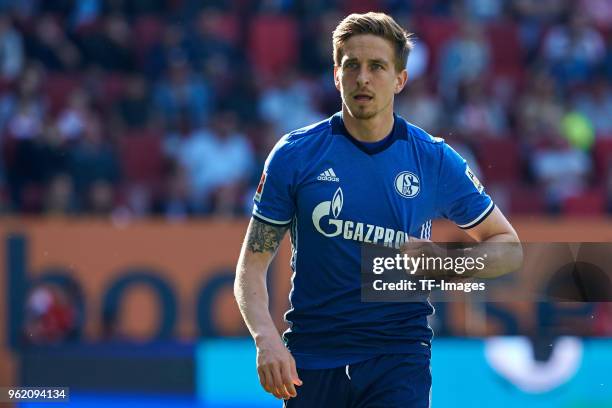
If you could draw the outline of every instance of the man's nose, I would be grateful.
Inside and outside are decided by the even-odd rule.
[[[360,87],[369,84],[370,79],[369,74],[367,67],[363,66],[362,66],[359,71],[357,78],[357,82]]]

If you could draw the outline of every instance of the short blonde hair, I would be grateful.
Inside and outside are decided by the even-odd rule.
[[[383,13],[369,12],[364,14],[351,14],[342,20],[338,25],[333,32],[333,56],[335,65],[339,67],[343,54],[342,47],[350,37],[363,34],[370,34],[375,35],[387,40],[392,44],[395,51],[395,66],[398,72],[405,69],[408,56],[414,45],[412,40],[413,34],[406,31],[390,16]]]

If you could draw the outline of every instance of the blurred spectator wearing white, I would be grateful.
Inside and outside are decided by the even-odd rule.
[[[558,80],[565,84],[572,84],[579,81],[587,81],[605,57],[605,44],[600,33],[590,25],[588,20],[582,12],[575,12],[570,15],[568,24],[554,26],[546,36],[543,43],[543,54],[550,66],[551,70]]]
[[[62,137],[66,140],[75,140],[80,138],[88,125],[88,122],[94,120],[94,114],[91,109],[89,97],[83,89],[77,88],[71,94],[67,106],[59,115],[57,121],[57,126]]]
[[[228,111],[222,111],[213,116],[210,127],[197,130],[185,139],[181,140],[176,153],[176,160],[184,168],[191,190],[191,201],[194,209],[198,212],[232,212],[241,208],[242,189],[253,171],[254,159],[254,154],[250,144],[246,137],[238,128],[238,120],[234,112]]]
[[[9,17],[5,14],[0,14],[0,79],[9,82],[17,78],[23,68],[24,60],[23,40],[21,34],[13,28]]]
[[[24,70],[19,80],[16,93],[6,93],[0,100],[0,131],[8,131],[9,136],[19,139],[26,139],[34,137],[41,129],[46,110],[46,105],[43,99],[43,94],[41,90],[43,78],[43,72],[37,65],[31,65]]]
[[[545,190],[547,196],[548,204],[551,209],[557,209],[564,200],[570,197],[576,196],[585,190],[588,184],[588,179],[591,169],[591,161],[588,155],[584,151],[567,146],[560,145],[560,146],[541,148],[535,151],[533,155],[531,164],[536,180]]]

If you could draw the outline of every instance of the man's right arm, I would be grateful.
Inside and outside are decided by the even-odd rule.
[[[269,300],[266,282],[267,270],[280,244],[288,226],[274,226],[266,224],[252,218],[250,222],[237,265],[234,292],[238,305],[247,326],[255,341],[257,349],[257,368],[261,384],[264,389],[279,398],[287,399],[296,396],[296,391],[294,385],[301,385],[297,372],[295,361],[283,343],[269,311]]]

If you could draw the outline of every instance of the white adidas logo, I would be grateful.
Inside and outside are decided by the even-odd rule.
[[[320,174],[317,178],[317,180],[322,181],[326,181],[339,182],[339,179],[332,168],[329,168],[329,169]]]

